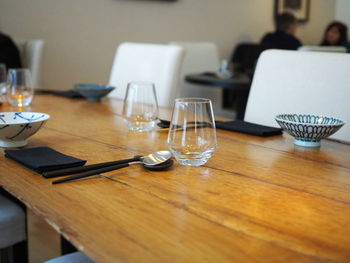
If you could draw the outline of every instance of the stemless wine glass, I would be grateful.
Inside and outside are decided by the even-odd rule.
[[[168,137],[168,146],[178,162],[182,165],[195,166],[199,166],[205,164],[209,159],[217,146],[216,132],[211,100],[203,98],[180,98],[175,100],[175,102]]]
[[[7,99],[9,103],[13,106],[20,107],[24,107],[29,106],[33,98],[34,91],[32,83],[31,74],[29,69],[8,69],[7,88]]]
[[[145,131],[149,131],[153,129],[155,125],[156,121],[158,117],[158,104],[156,94],[155,86],[153,83],[145,82],[130,82],[127,87],[123,108],[123,116],[126,122],[127,126],[130,130],[142,132]]]
[[[0,64],[0,101],[1,101],[6,99],[6,81],[7,83],[6,76],[6,68],[5,64],[1,63]]]

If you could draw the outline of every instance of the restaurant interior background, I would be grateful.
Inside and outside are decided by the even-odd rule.
[[[43,72],[43,85],[46,89],[61,90],[71,89],[75,83],[108,83],[110,73],[116,49],[121,42],[127,41],[161,43],[167,43],[171,41],[207,41],[214,42],[218,47],[221,59],[230,57],[233,48],[240,42],[258,42],[265,33],[273,30],[274,0],[176,0],[172,1],[160,0],[55,0],[0,0],[0,31],[10,35],[16,40],[44,39],[46,43]],[[340,20],[350,26],[350,0],[310,0],[311,4],[309,20],[298,28],[297,37],[302,40],[304,44],[311,45],[319,44],[327,24],[334,19]],[[40,237],[29,245],[37,247],[31,250],[40,252],[31,256],[31,262],[40,262],[45,259],[53,258],[59,255],[59,238],[57,232],[41,221],[29,211],[29,224],[33,225],[31,238],[43,232],[46,238]],[[51,233],[56,239],[47,234]],[[42,239],[46,243],[39,243]],[[47,231],[43,231],[46,225]],[[268,161],[272,162],[271,157]]]
[[[221,58],[228,58],[236,44],[244,41],[253,42],[259,41],[264,33],[273,29],[274,0],[178,0],[174,1],[146,0],[64,0],[57,1],[37,0],[24,1],[20,0],[0,0],[0,30],[18,40],[37,39],[44,39],[46,43],[44,62],[43,87],[50,89],[64,90],[72,88],[75,83],[107,83],[117,45],[125,41],[163,43],[171,41],[210,41],[217,44]],[[314,45],[320,43],[326,24],[335,19],[339,19],[350,25],[350,17],[347,13],[350,8],[350,0],[311,0],[310,16],[308,22],[300,25],[297,35],[305,44]]]

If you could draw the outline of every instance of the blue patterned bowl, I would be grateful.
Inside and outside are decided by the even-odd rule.
[[[50,115],[42,113],[32,112],[0,112],[0,147],[19,147],[27,145],[27,138],[28,138],[37,132],[50,117]]]
[[[294,144],[301,146],[308,147],[320,147],[320,140],[328,137],[333,134],[337,131],[345,124],[344,121],[331,117],[314,115],[300,114],[280,114],[275,117],[275,119],[280,126],[284,130],[295,138]]]
[[[92,102],[97,102],[101,101],[101,99],[113,90],[114,90],[114,87],[102,85],[92,84],[77,84],[74,86],[77,91],[89,101]]]

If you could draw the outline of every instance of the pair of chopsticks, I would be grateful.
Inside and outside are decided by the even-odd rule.
[[[46,178],[50,178],[67,175],[73,175],[52,182],[52,184],[56,184],[69,181],[74,180],[101,173],[106,172],[125,167],[129,166],[129,163],[132,162],[139,161],[142,156],[137,155],[132,158],[116,161],[107,162],[89,165],[69,168],[51,171],[45,172],[41,174]]]

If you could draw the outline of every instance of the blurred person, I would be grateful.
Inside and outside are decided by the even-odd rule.
[[[7,35],[0,32],[0,63],[1,63],[5,64],[7,68],[20,68],[21,66],[20,53],[17,47],[11,38]]]
[[[321,46],[342,46],[346,48],[348,53],[350,53],[350,44],[348,40],[347,30],[348,32],[348,30],[346,25],[338,21],[333,21],[335,22],[330,23],[327,27],[324,34],[323,41],[321,42]]]
[[[289,13],[282,13],[276,17],[275,22],[275,32],[266,34],[262,39],[260,43],[262,50],[271,49],[297,50],[303,44],[294,36],[297,29],[297,20],[293,14]]]

